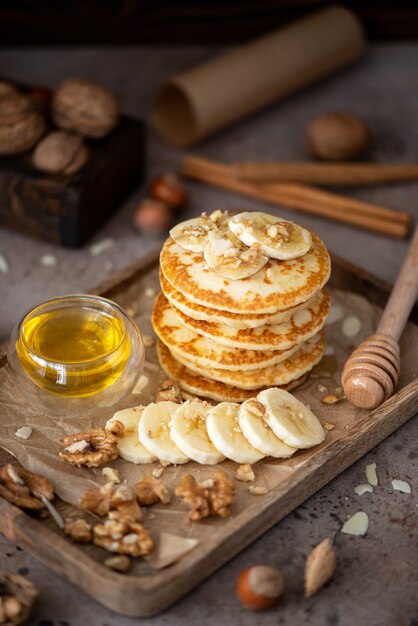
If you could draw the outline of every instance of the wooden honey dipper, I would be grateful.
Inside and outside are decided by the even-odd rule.
[[[361,408],[373,409],[391,396],[398,383],[400,368],[400,352],[398,342],[418,294],[418,226],[417,226],[407,254],[381,318],[376,332],[358,346],[346,361],[342,374],[342,385],[347,399],[354,405]]]

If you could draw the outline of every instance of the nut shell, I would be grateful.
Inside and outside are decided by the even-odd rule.
[[[38,111],[34,110],[29,99],[24,95],[16,93],[12,93],[0,98],[0,155],[13,155],[31,149],[46,131],[46,125],[42,116]]]
[[[117,102],[113,94],[102,86],[92,81],[79,78],[69,78],[60,83],[53,95],[52,104],[52,116],[55,123],[61,128],[74,131],[91,138],[101,138],[107,135],[118,123],[119,111]]]
[[[80,136],[63,131],[55,131],[50,133],[39,142],[34,151],[32,158],[32,163],[36,168],[49,173],[55,174],[62,173],[67,175],[72,174],[79,170],[86,162],[88,157],[88,150]]]
[[[341,112],[332,112],[322,116],[318,117],[311,121],[307,129],[306,136],[308,148],[311,155],[319,159],[333,161],[341,161],[355,159],[365,153],[370,146],[371,141],[371,137],[369,129],[365,123],[359,118],[353,115]]]

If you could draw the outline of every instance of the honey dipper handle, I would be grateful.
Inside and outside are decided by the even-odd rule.
[[[418,225],[414,233],[409,249],[387,303],[376,333],[388,335],[398,342],[410,313],[418,294]]]

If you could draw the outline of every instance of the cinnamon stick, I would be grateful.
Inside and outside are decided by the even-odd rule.
[[[326,186],[362,186],[378,184],[385,184],[418,179],[418,164],[388,164],[366,163],[321,163],[299,162],[270,162],[240,162],[231,164],[231,173],[237,178],[253,182],[279,182],[308,183]]]
[[[324,191],[304,185],[279,183],[275,184],[257,184],[240,180],[234,177],[229,166],[195,156],[186,156],[183,161],[181,168],[182,174],[200,181],[250,197],[277,205],[291,208],[295,210],[331,219],[395,237],[402,238],[407,236],[410,224],[410,216],[406,213],[344,196]]]

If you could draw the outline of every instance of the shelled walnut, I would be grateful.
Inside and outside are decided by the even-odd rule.
[[[22,576],[9,574],[4,572],[0,572],[0,623],[8,626],[21,624],[26,621],[30,614],[34,603],[39,595],[39,591],[34,584]]]
[[[54,492],[53,487],[47,478],[30,472],[22,467],[6,464],[0,467],[0,496],[4,498],[9,502],[21,508],[36,511],[40,511],[44,509],[45,505],[42,501],[43,498],[51,501],[54,497]]]
[[[85,519],[81,518],[74,519],[68,518],[65,521],[64,532],[69,536],[75,541],[81,543],[89,543],[92,539],[92,530],[91,526]]]
[[[152,476],[145,476],[142,480],[137,483],[135,487],[136,496],[138,501],[141,506],[149,506],[160,501],[164,504],[168,504],[170,501],[170,494],[162,481]]]
[[[118,124],[119,108],[115,98],[112,93],[99,84],[92,81],[80,78],[68,78],[60,83],[53,95],[52,104],[52,117],[58,127],[68,130],[72,130],[91,138],[103,138]]]
[[[156,402],[166,401],[170,401],[175,402],[181,404],[183,400],[182,393],[180,388],[174,381],[170,379],[166,379],[161,385],[157,392],[156,397]]]
[[[108,519],[102,524],[96,524],[93,529],[93,543],[111,552],[134,557],[145,556],[151,553],[154,548],[154,542],[147,530],[140,522],[128,521],[121,522],[117,520]]]
[[[22,94],[12,92],[0,97],[0,155],[11,155],[18,154],[32,148],[46,131],[46,124],[41,114],[32,105],[29,99]]]
[[[102,428],[94,428],[89,431],[81,432],[71,435],[66,436],[61,440],[65,450],[58,454],[63,460],[73,465],[91,467],[98,467],[118,458],[117,443],[117,437],[110,430]]]
[[[75,173],[81,169],[86,163],[88,159],[88,149],[80,136],[64,131],[53,131],[47,135],[39,142],[34,151],[32,157],[32,163],[38,169],[48,173],[70,175]]]
[[[189,505],[191,510],[189,514],[190,521],[198,521],[212,515],[216,515],[220,517],[227,517],[230,513],[229,507],[234,500],[235,492],[235,487],[234,483],[225,472],[219,471],[214,474],[211,483],[207,486],[197,483],[192,475],[184,475],[177,486],[175,491],[175,495],[182,497],[185,503]]]

